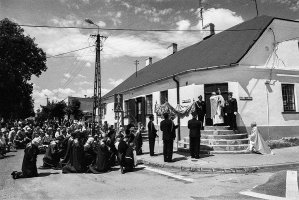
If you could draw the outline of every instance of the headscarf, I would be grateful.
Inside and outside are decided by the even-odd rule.
[[[36,146],[39,146],[41,143],[41,137],[37,137],[33,139],[31,143]]]

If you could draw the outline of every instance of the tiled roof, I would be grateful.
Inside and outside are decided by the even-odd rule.
[[[203,69],[209,67],[236,64],[241,60],[255,43],[275,17],[268,16],[260,16],[237,25],[213,36],[179,51],[140,70],[137,77],[133,74],[128,78],[104,96],[103,98],[109,97],[117,93],[121,93],[135,87],[150,83],[169,76],[193,69]]]

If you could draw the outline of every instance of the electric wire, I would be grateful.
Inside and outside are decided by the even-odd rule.
[[[208,31],[208,32],[211,30],[205,29],[185,29],[181,30],[173,29],[144,29],[126,28],[99,28],[100,29],[98,30],[107,31],[124,31],[143,32],[193,32]],[[21,24],[23,25],[18,25],[22,27],[39,28],[46,28],[65,29],[78,29],[97,30],[98,28],[90,27],[69,26],[61,26],[43,25],[35,25]],[[250,31],[263,30],[261,29],[257,29],[251,28],[253,29],[225,29],[227,30],[221,29],[215,29],[215,31],[230,31],[234,32],[239,31]]]
[[[66,52],[51,56],[46,57],[49,58],[51,58],[56,57],[70,53],[76,52],[79,51],[92,47],[96,46],[94,45],[90,45],[92,46],[85,47],[78,49]]]

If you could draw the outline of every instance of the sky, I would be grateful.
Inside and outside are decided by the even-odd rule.
[[[205,32],[195,31],[181,31],[185,30],[199,30],[203,27],[199,12],[199,0],[66,0],[0,0],[0,19],[7,18],[21,25],[77,26],[82,27],[94,27],[83,20],[88,18],[102,28],[159,29],[170,29],[178,31],[168,32],[124,31],[113,31],[101,30],[100,34],[106,36],[101,53],[102,81],[102,91],[103,95],[119,84],[137,70],[133,61],[139,60],[138,71],[145,66],[145,61],[149,56],[156,62],[170,54],[171,49],[167,47],[173,43],[177,43],[180,50],[202,40]],[[88,97],[93,95],[93,86],[95,59],[95,39],[89,35],[96,34],[97,30],[38,28],[23,27],[26,35],[30,35],[35,41],[47,54],[47,71],[38,77],[33,76],[31,80],[34,86],[33,97],[35,101],[35,110],[46,103],[46,98],[56,101],[62,100],[69,96]],[[255,5],[253,0],[202,0],[204,25],[210,23],[214,23],[217,30],[223,30],[256,17]],[[299,0],[257,0],[259,15],[266,15],[295,20],[299,20]],[[54,57],[55,55],[79,49],[86,47],[91,47],[83,50]]]

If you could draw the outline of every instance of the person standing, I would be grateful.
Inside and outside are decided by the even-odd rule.
[[[149,142],[150,156],[154,156],[155,138],[156,140],[157,135],[157,131],[153,122],[154,120],[154,115],[150,115],[149,118],[150,121],[148,123],[148,134]]]
[[[225,104],[225,115],[227,116],[227,120],[228,124],[229,125],[231,130],[237,130],[236,117],[238,111],[237,100],[231,96],[233,96],[233,94],[234,93],[230,92],[228,94],[228,99]]]
[[[215,92],[212,92],[212,96],[210,97],[211,109],[211,117],[213,120],[213,125],[220,125],[224,123],[223,110],[223,109],[225,102],[223,97],[219,88],[218,87],[217,96]]]
[[[198,120],[197,119],[196,113],[192,113],[192,119],[188,121],[188,127],[190,131],[189,134],[190,148],[190,152],[191,158],[194,158],[199,159],[200,147],[201,130],[202,126],[201,122]]]
[[[168,113],[164,113],[163,116],[164,116],[164,120],[160,122],[160,128],[163,133],[163,148],[164,162],[172,162],[173,146],[173,142],[176,136],[174,131],[175,127],[176,127],[171,119],[169,119],[169,115]]]
[[[203,125],[204,119],[206,112],[206,103],[202,100],[202,96],[200,96],[202,95],[198,96],[198,101],[195,102],[195,107],[196,113],[198,117],[198,119],[201,123],[203,128]]]

